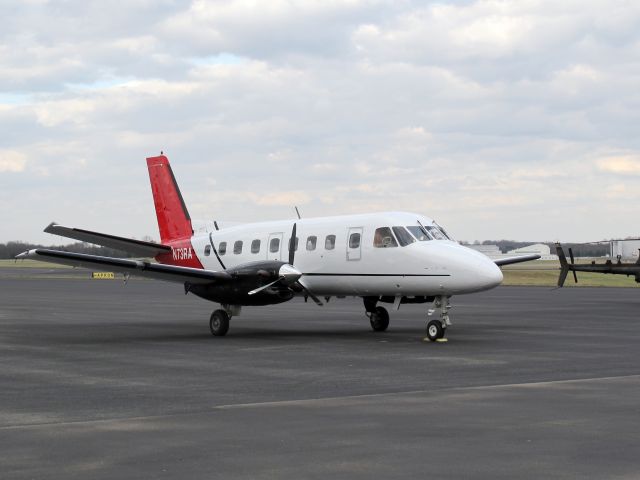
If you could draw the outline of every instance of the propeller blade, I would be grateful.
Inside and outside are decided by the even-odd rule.
[[[293,226],[291,238],[289,242],[289,256],[288,260],[289,265],[293,266],[294,262],[295,250],[296,228],[296,224],[295,222]]]
[[[573,275],[575,283],[578,283],[577,275],[575,270],[571,271],[573,272]]]
[[[282,279],[280,278],[279,278],[274,281],[268,284],[262,286],[256,289],[252,290],[248,292],[248,295],[253,295],[262,291],[272,286],[277,283]]]
[[[323,304],[320,299],[310,292],[306,286],[299,281],[297,283],[312,300],[319,306],[323,306]]]

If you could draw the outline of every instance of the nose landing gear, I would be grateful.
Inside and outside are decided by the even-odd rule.
[[[448,312],[452,307],[449,300],[451,298],[447,296],[437,296],[434,301],[434,308],[428,310],[427,315],[429,318],[438,309],[440,309],[440,319],[436,319],[428,321],[427,320],[426,329],[427,338],[431,341],[436,341],[444,339],[447,327],[452,325],[449,317]]]

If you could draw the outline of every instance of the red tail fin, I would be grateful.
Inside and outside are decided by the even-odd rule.
[[[176,239],[190,238],[193,234],[191,219],[177,184],[167,157],[161,154],[160,156],[147,158],[147,162],[161,240],[164,245]]]

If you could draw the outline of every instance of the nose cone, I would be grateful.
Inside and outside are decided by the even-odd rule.
[[[469,293],[492,289],[500,285],[503,280],[503,274],[499,267],[489,258],[485,255],[481,253],[463,246],[450,244],[441,246],[442,250],[439,255],[441,264],[446,268],[450,275],[443,283],[444,289],[452,294],[457,293]]]
[[[460,247],[465,249],[464,255],[467,259],[467,267],[469,271],[469,283],[470,291],[480,291],[492,289],[500,285],[503,280],[503,275],[501,269],[489,258],[485,255],[477,251],[464,247]]]
[[[494,288],[498,286],[502,283],[503,279],[503,274],[501,270],[494,262],[487,258],[488,262],[482,266],[481,271],[478,272],[478,276],[483,279],[482,281],[486,287],[483,289],[489,289]]]

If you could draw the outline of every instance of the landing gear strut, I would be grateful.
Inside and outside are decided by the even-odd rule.
[[[444,338],[446,332],[446,328],[451,325],[451,323],[448,312],[452,307],[449,301],[450,297],[446,296],[437,296],[434,301],[434,309],[429,309],[427,315],[430,316],[438,309],[440,310],[440,319],[436,320],[436,319],[428,321],[426,327],[427,338],[431,341],[436,341]]]

